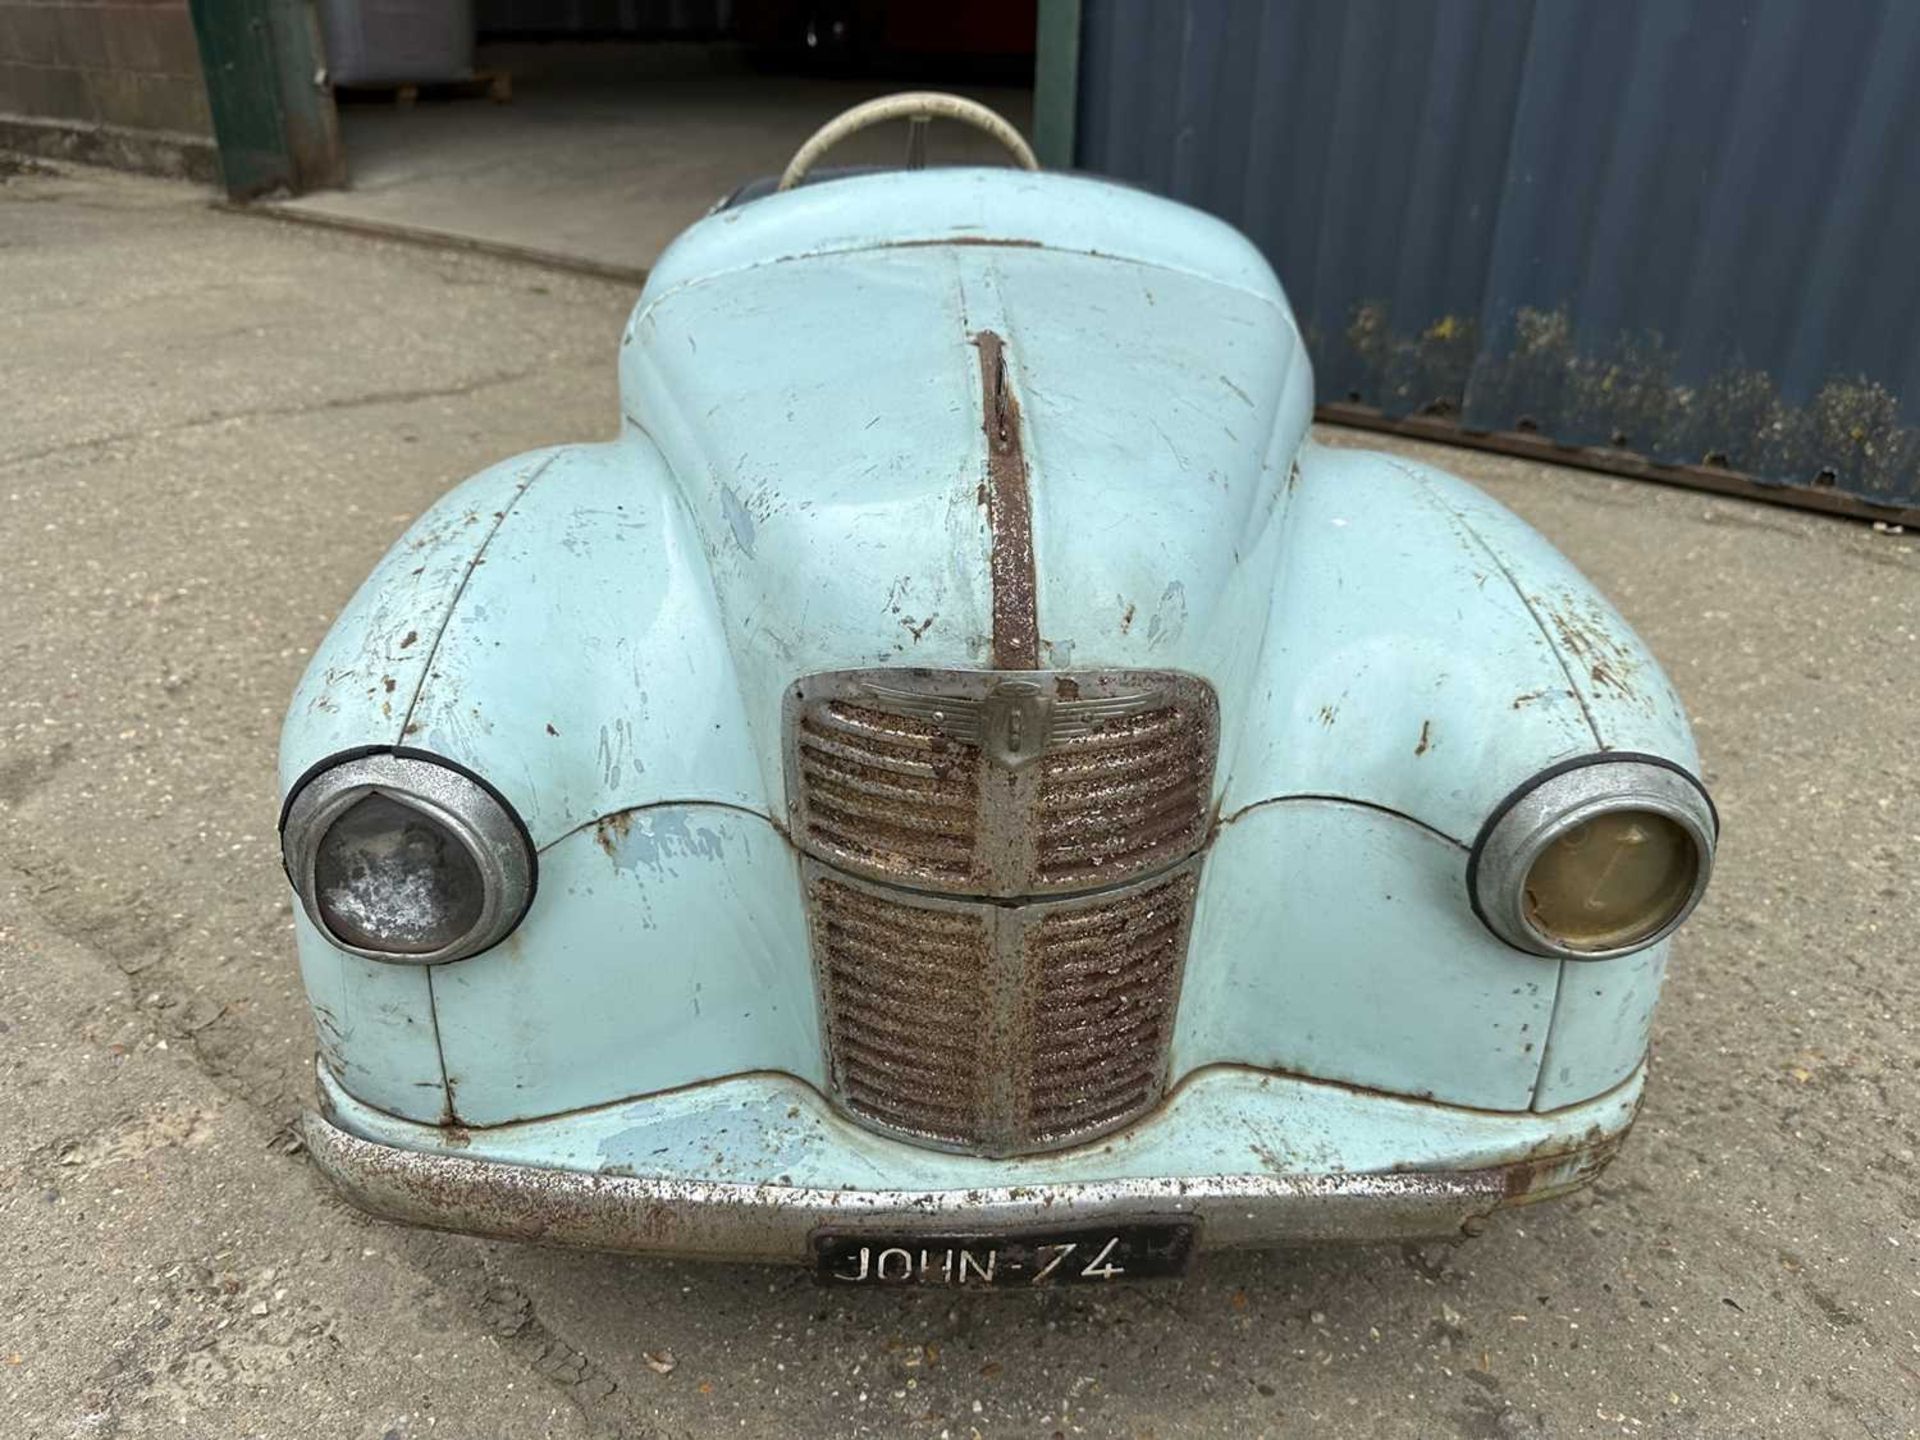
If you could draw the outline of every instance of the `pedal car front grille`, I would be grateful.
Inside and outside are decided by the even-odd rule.
[[[1164,1084],[1168,1052],[1195,891],[1195,876],[1189,871],[1076,907],[1054,907],[1025,931],[1025,954],[1032,1025],[1022,1121],[1030,1139],[1048,1145],[1069,1143],[1124,1123],[1156,1103]]]
[[[1212,687],[1193,677],[1164,672],[985,672],[875,669],[814,675],[791,687],[785,708],[790,832],[807,852],[855,875],[956,895],[1012,897],[1084,890],[1136,879],[1169,867],[1201,847],[1209,825],[1218,723]]]
[[[929,908],[817,874],[810,885],[817,961],[824,996],[836,1088],[843,1104],[889,1129],[955,1147],[979,1143],[985,1081],[976,1037],[988,1023],[991,916],[978,907]]]
[[[1213,764],[1212,712],[1200,706],[1175,702],[1117,717],[1065,738],[1042,760],[1037,809],[1035,868],[1039,879],[1048,885],[1099,884],[1153,867],[1193,850],[1204,837]]]
[[[979,801],[979,751],[951,740],[934,722],[841,700],[826,700],[799,717],[795,746],[801,792],[806,798],[806,831],[819,845],[837,852],[868,872],[903,879],[963,887],[975,879]]]
[[[1025,1153],[1076,1144],[1123,1125],[1154,1105],[1165,1091],[1168,1052],[1193,905],[1197,861],[1123,890],[1009,906],[921,895],[854,880],[809,860],[808,890],[835,1100],[868,1125],[926,1144],[990,1155]]]
[[[877,669],[812,675],[787,693],[785,728],[790,833],[807,857],[807,889],[834,1099],[865,1124],[926,1144],[994,1156],[1071,1145],[1126,1124],[1160,1099],[1195,896],[1198,857],[1209,833],[1218,727],[1216,699],[1204,681],[1170,672],[993,672]]]

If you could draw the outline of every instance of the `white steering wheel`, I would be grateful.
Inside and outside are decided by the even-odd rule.
[[[1022,169],[1038,170],[1037,157],[1015,127],[989,107],[961,96],[940,92],[907,92],[877,98],[853,107],[826,123],[800,146],[782,174],[777,189],[784,192],[799,184],[827,151],[847,137],[874,125],[904,118],[910,122],[906,168],[923,169],[925,162],[925,131],[933,118],[951,119],[985,133],[1007,150]]]

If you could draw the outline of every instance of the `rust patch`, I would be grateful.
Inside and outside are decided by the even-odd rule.
[[[1536,595],[1531,599],[1552,628],[1562,650],[1600,691],[1609,691],[1624,700],[1654,709],[1653,697],[1638,687],[1641,660],[1619,637],[1614,623],[1595,600],[1567,593],[1554,596]]]
[[[599,1173],[520,1166],[467,1153],[439,1154],[366,1142],[309,1113],[299,1131],[318,1169],[361,1210],[409,1223],[571,1247],[812,1263],[811,1236],[822,1226],[844,1225],[850,1211],[887,1217],[888,1230],[904,1234],[950,1234],[954,1213],[942,1199],[956,1196],[992,1233],[1046,1224],[1049,1217],[1120,1219],[1192,1214],[1220,1244],[1439,1237],[1459,1228],[1472,1228],[1501,1198],[1499,1171],[1356,1174],[1348,1173],[1161,1177],[1020,1186],[978,1186],[959,1192],[800,1188],[787,1179],[726,1182],[621,1174],[616,1166]]]
[[[1574,1149],[1546,1155],[1533,1155],[1504,1168],[1504,1206],[1528,1205],[1563,1196],[1591,1184],[1616,1156],[1626,1137],[1626,1130],[1611,1135],[1589,1134],[1586,1143]]]
[[[1413,752],[1416,757],[1424,755],[1430,749],[1430,738],[1431,720],[1423,720],[1418,741]]]
[[[931,248],[940,247],[972,247],[1038,249],[1045,248],[1043,242],[1028,238],[1004,238],[985,236],[951,236],[894,241],[873,248],[880,249]]]
[[[992,665],[997,670],[1030,670],[1038,667],[1039,640],[1029,472],[1023,445],[1020,408],[1008,380],[1004,340],[994,331],[981,331],[972,339],[979,353],[983,399],[983,427],[987,449],[987,476],[983,489],[991,538],[990,573],[992,588]]]
[[[408,648],[415,644],[419,638],[417,630],[410,630],[399,643],[399,648],[404,649]]]
[[[595,842],[611,857],[617,855],[620,845],[630,833],[632,822],[632,811],[624,811],[603,817],[595,823]]]

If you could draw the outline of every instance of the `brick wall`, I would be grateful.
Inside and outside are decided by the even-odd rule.
[[[215,160],[208,103],[187,0],[0,0],[0,147],[205,179],[212,178]]]

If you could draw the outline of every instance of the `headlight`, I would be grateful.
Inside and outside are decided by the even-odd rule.
[[[476,780],[443,764],[421,758],[371,753],[318,770],[293,795],[282,824],[283,853],[288,874],[310,919],[336,946],[374,959],[429,964],[475,955],[504,939],[521,920],[533,895],[536,863],[523,827],[505,804]]]
[[[1642,949],[1674,931],[1705,892],[1718,826],[1710,803],[1696,780],[1665,764],[1641,757],[1596,756],[1546,773],[1517,792],[1486,822],[1469,861],[1468,881],[1476,911],[1498,936],[1518,949],[1553,958],[1604,959]]]

